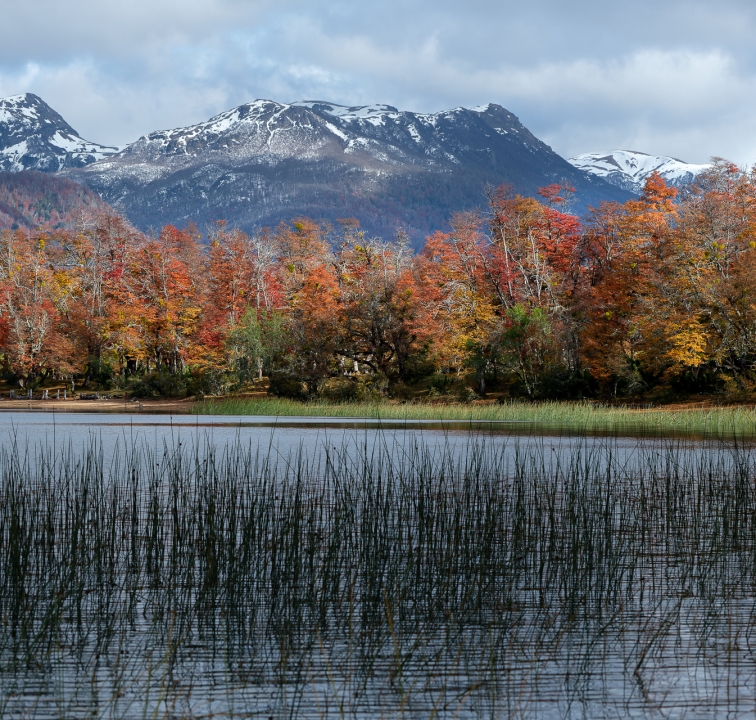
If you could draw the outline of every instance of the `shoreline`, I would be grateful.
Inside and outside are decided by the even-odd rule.
[[[185,414],[205,414],[208,406],[218,410],[220,414],[228,414],[226,407],[242,405],[247,409],[279,402],[298,409],[297,415],[310,415],[302,410],[313,408],[312,417],[321,416],[323,409],[336,411],[351,407],[370,407],[374,410],[386,409],[394,413],[403,409],[410,413],[421,409],[423,413],[436,411],[441,417],[445,410],[466,410],[473,412],[487,409],[512,407],[535,411],[544,406],[570,408],[591,408],[598,413],[627,413],[640,416],[673,413],[739,411],[756,411],[756,402],[739,402],[717,403],[710,399],[673,402],[646,407],[639,407],[633,403],[623,404],[606,404],[590,401],[554,401],[497,403],[490,400],[480,400],[467,403],[453,402],[393,402],[389,400],[375,403],[313,401],[309,403],[261,394],[255,397],[250,395],[210,397],[200,400],[189,398],[118,399],[114,398],[83,399],[75,398],[62,399],[18,398],[11,399],[0,396],[0,412],[30,410],[34,411],[89,412],[170,412]]]
[[[194,414],[197,401],[193,399],[161,399],[125,400],[106,398],[94,400],[69,399],[65,400],[51,399],[47,400],[37,399],[12,399],[2,398],[0,402],[0,412],[7,411],[27,411],[111,413],[161,413]]]
[[[343,411],[347,409],[371,410],[366,414],[359,414],[352,417],[380,417],[384,411],[386,419],[399,415],[435,415],[440,419],[449,414],[509,414],[512,410],[518,414],[537,416],[545,408],[599,415],[623,415],[641,418],[662,415],[682,415],[737,412],[756,412],[756,402],[740,402],[718,403],[708,398],[642,407],[632,403],[616,405],[590,401],[569,401],[511,402],[500,404],[492,400],[479,400],[467,403],[455,402],[393,402],[389,400],[375,403],[313,401],[307,402],[278,398],[263,393],[251,395],[208,397],[203,400],[192,398],[173,398],[125,399],[109,398],[87,399],[73,398],[63,399],[20,398],[10,399],[0,395],[0,411],[41,411],[70,412],[210,414],[269,415],[272,408],[291,411],[274,413],[280,415],[323,417],[322,416],[344,417]],[[259,408],[262,412],[249,412]]]

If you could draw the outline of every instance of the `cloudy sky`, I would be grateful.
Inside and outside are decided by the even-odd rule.
[[[349,105],[380,102],[423,113],[495,101],[515,113],[530,129],[564,156],[616,147],[674,156],[692,162],[703,162],[715,154],[745,165],[756,162],[756,5],[752,0],[570,0],[383,0],[371,3],[336,0],[20,0],[1,0],[0,97],[34,91],[54,107],[87,139],[108,144],[125,144],[150,131],[191,124],[256,97],[284,101],[320,99]]]

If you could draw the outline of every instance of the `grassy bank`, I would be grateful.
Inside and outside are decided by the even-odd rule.
[[[451,403],[447,404],[342,403],[320,401],[302,402],[277,398],[208,400],[195,405],[195,411],[201,414],[218,414],[249,416],[276,416],[344,418],[353,417],[392,420],[440,420],[454,422],[499,422],[530,423],[542,429],[565,429],[589,432],[663,432],[723,436],[756,436],[756,411],[753,407],[663,408],[639,409],[596,405],[585,402],[564,402],[475,404]]]

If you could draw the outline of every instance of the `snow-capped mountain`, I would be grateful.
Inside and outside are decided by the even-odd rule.
[[[122,152],[93,168],[87,174],[118,168],[124,173],[150,180],[181,167],[194,165],[198,161],[219,160],[224,163],[253,162],[273,166],[290,159],[309,160],[342,157],[352,165],[357,157],[362,164],[412,165],[426,167],[461,163],[463,156],[471,151],[486,152],[490,143],[466,143],[449,131],[462,129],[471,130],[471,120],[490,140],[492,132],[506,138],[510,133],[517,144],[531,153],[550,149],[526,130],[513,115],[496,104],[470,110],[462,108],[431,115],[402,112],[388,105],[346,107],[323,102],[304,101],[288,104],[259,100],[222,113],[205,122],[185,128],[154,132],[127,146]]]
[[[564,180],[575,186],[582,207],[606,199],[626,200],[630,195],[571,165],[528,131],[514,115],[495,103],[471,109],[459,108],[434,114],[409,113],[386,105],[344,106],[322,101],[304,101],[286,104],[257,99],[192,126],[150,133],[116,154],[79,169],[65,171],[66,175],[90,185],[107,201],[123,209],[132,221],[143,227],[194,220],[201,223],[224,218],[246,229],[302,214],[320,218],[357,217],[369,232],[389,233],[401,225],[416,237],[444,225],[452,212],[485,204],[484,187],[510,183],[517,192],[530,195],[543,185]]]
[[[577,168],[597,176],[621,188],[638,194],[642,191],[646,180],[653,172],[657,172],[668,184],[679,187],[689,184],[699,173],[710,167],[706,164],[691,164],[666,156],[655,156],[635,151],[613,150],[606,153],[586,153],[569,159],[569,162]]]
[[[0,170],[15,172],[30,169],[48,172],[55,172],[65,168],[80,167],[117,152],[118,148],[104,146],[84,140],[76,132],[61,116],[35,94],[28,93],[0,99]]]

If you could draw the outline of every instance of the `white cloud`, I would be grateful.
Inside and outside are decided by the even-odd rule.
[[[430,111],[494,101],[513,111],[537,134],[564,155],[619,146],[700,161],[715,153],[742,163],[756,161],[756,66],[749,51],[756,26],[756,6],[743,0],[722,0],[716,5],[698,0],[638,0],[631,4],[593,0],[520,2],[493,0],[406,0],[367,4],[333,0],[135,0],[129,3],[104,3],[91,0],[32,0],[22,3],[0,0],[5,31],[0,49],[0,95],[36,91],[86,137],[99,142],[124,143],[152,130],[197,122],[234,105],[259,97],[285,101],[317,98],[346,103],[386,102],[409,110]]]

